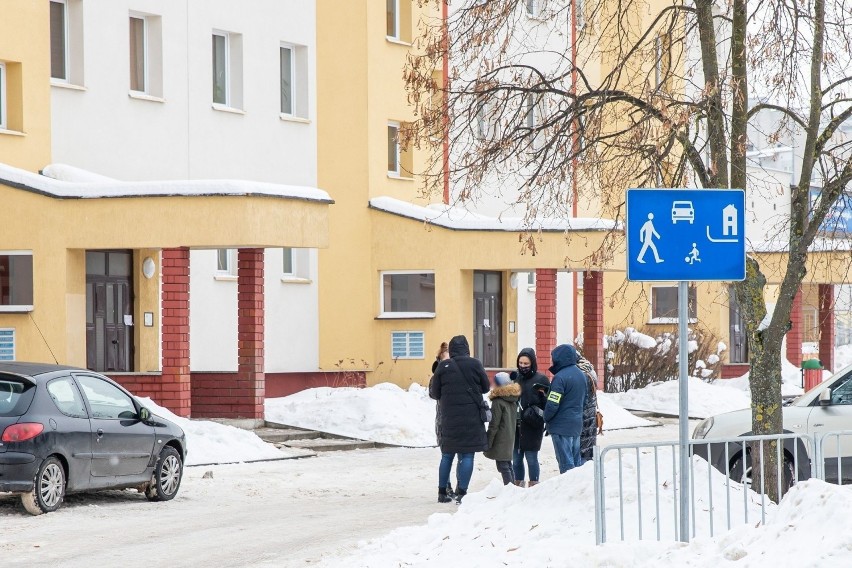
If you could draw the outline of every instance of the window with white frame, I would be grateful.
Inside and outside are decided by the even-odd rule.
[[[526,0],[525,2],[526,14],[530,17],[536,18],[539,14],[539,0]]]
[[[49,8],[50,12],[49,16],[50,22],[50,47],[51,69],[51,78],[60,81],[69,81],[68,56],[68,22],[67,5],[65,0],[51,0]]]
[[[535,129],[537,122],[537,114],[535,97],[531,94],[528,94],[525,98],[525,119],[526,127],[530,129]]]
[[[212,35],[212,97],[214,105],[238,109],[242,108],[242,35],[230,32],[214,31]]]
[[[483,98],[479,98],[476,103],[476,128],[475,132],[477,137],[480,139],[486,139],[489,135],[489,131],[488,102]]]
[[[389,122],[387,126],[388,146],[388,165],[387,169],[389,174],[400,176],[400,157],[399,134],[400,125],[396,122]]]
[[[398,38],[399,34],[399,11],[398,0],[386,0],[386,33],[387,37]]]
[[[294,99],[295,95],[294,83],[295,77],[295,63],[294,50],[293,46],[285,45],[280,46],[280,74],[281,104],[280,113],[287,115],[295,115],[295,105]]]
[[[410,42],[412,31],[411,23],[412,17],[412,0],[386,0],[386,37],[392,40],[404,42]]]
[[[218,275],[229,275],[233,276],[237,274],[236,249],[216,249],[216,271]]]
[[[33,260],[32,251],[0,251],[0,312],[19,312],[32,311],[34,302],[33,281]]]
[[[421,331],[395,331],[391,333],[391,354],[393,359],[425,359],[425,333]]]
[[[7,89],[6,66],[4,62],[0,62],[0,129],[7,129],[6,108]]]
[[[130,90],[143,93],[147,92],[148,81],[147,76],[148,59],[147,54],[147,25],[146,18],[138,16],[129,16],[129,25],[130,83]]]
[[[283,248],[283,269],[282,271],[284,276],[295,277],[297,273],[296,272],[296,259],[295,250],[292,248]]]
[[[424,271],[395,271],[381,273],[381,285],[380,289],[382,312],[383,317],[435,317],[435,277],[434,272]]]
[[[83,39],[83,25],[82,0],[50,0],[49,5],[50,60],[51,74],[51,81],[60,85],[64,83],[82,85]]]
[[[651,319],[650,323],[671,323],[676,321],[678,317],[678,286],[653,286],[651,289]],[[690,286],[688,294],[689,319],[693,320],[697,320],[697,295],[695,286]]]

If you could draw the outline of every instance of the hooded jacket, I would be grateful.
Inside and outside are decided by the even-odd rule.
[[[517,403],[521,394],[521,388],[519,384],[513,382],[505,386],[493,388],[489,396],[491,401],[492,419],[488,427],[488,450],[484,453],[485,457],[498,461],[511,461],[513,457],[513,450],[516,432],[517,412]]]
[[[553,365],[549,369],[554,375],[544,411],[544,417],[548,430],[551,434],[574,437],[579,437],[582,431],[584,406],[587,394],[587,380],[585,375],[576,365],[578,358],[575,348],[570,345],[559,345],[552,352]]]
[[[518,365],[518,372],[513,373],[513,378],[521,387],[520,405],[524,409],[530,406],[537,406],[543,410],[546,403],[546,397],[537,389],[536,385],[549,386],[549,381],[546,376],[538,372],[536,353],[533,348],[524,348],[519,353],[516,363],[523,356],[529,357],[531,364],[530,370],[526,373],[522,374]],[[540,451],[544,433],[544,426],[534,427],[520,420],[518,421],[517,444],[521,451]]]
[[[464,336],[456,336],[449,343],[450,359],[440,362],[430,382],[430,397],[438,401],[440,408],[440,445],[442,453],[472,453],[486,450],[488,446],[485,427],[480,417],[480,406],[478,402],[489,389],[489,380],[480,361],[471,357],[468,342]]]

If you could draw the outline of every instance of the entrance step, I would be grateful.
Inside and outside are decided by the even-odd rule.
[[[316,438],[312,439],[296,440],[287,443],[288,447],[299,448],[316,452],[339,451],[346,451],[364,449],[373,449],[377,447],[376,443],[362,440],[338,438],[334,439],[324,438]]]
[[[271,428],[267,427],[254,430],[255,434],[263,440],[270,443],[277,444],[285,444],[292,441],[311,439],[320,437],[320,433],[312,431],[298,429],[280,428]]]

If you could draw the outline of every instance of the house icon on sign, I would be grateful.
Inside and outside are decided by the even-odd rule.
[[[734,205],[728,205],[723,210],[723,236],[737,236],[738,228],[737,229],[738,215],[738,211]]]

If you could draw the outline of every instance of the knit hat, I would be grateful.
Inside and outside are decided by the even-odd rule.
[[[509,374],[505,372],[500,372],[495,375],[495,384],[498,386],[505,386],[511,383],[511,379]]]

